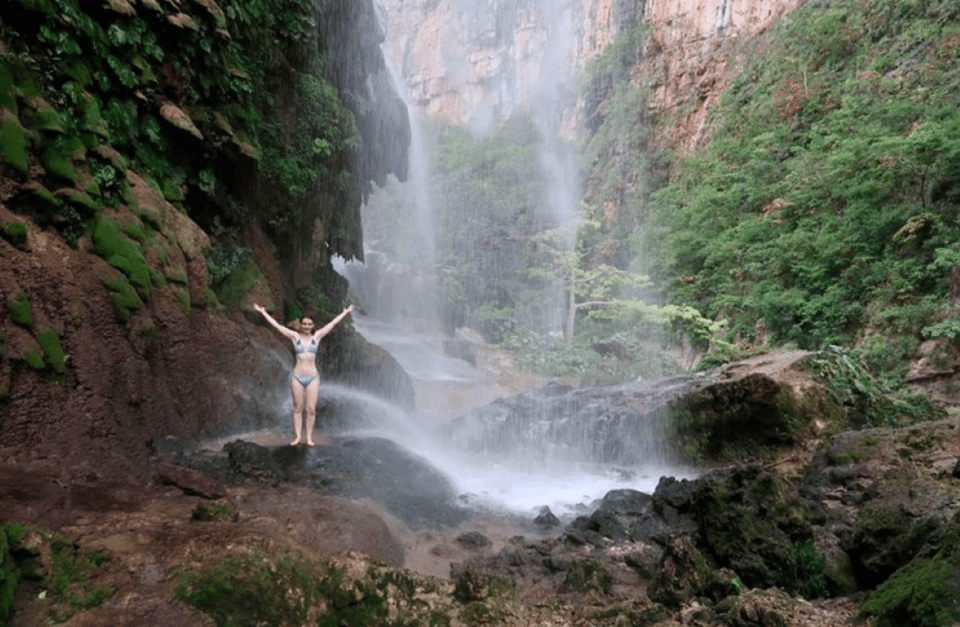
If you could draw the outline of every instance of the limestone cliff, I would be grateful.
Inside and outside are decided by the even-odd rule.
[[[800,4],[800,0],[490,0],[475,2],[460,0],[383,0],[387,56],[409,91],[411,101],[423,114],[440,116],[453,123],[480,124],[542,102],[545,96],[556,98],[565,112],[564,130],[571,137],[579,127],[577,74],[594,57],[605,49],[619,32],[641,24],[649,32],[648,44],[634,79],[650,86],[655,97],[651,107],[660,112],[676,112],[670,131],[673,146],[687,151],[702,138],[706,113],[736,68],[736,58],[745,40],[753,37]]]
[[[282,318],[284,305],[327,316],[340,305],[346,289],[329,268],[331,255],[360,256],[363,245],[358,211],[370,182],[405,173],[409,130],[405,107],[387,80],[372,2],[289,0],[218,4],[212,0],[185,4],[142,2],[79,3],[73,0],[6,2],[0,22],[0,461],[45,467],[65,477],[142,477],[149,472],[150,442],[169,435],[197,439],[257,427],[289,428],[286,370],[289,348],[249,309],[252,301],[269,305]],[[368,389],[408,404],[413,400],[409,379],[388,356],[378,353],[344,324],[325,340],[321,357],[325,378],[360,382]]]

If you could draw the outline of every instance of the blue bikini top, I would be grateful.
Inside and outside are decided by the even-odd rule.
[[[298,337],[294,344],[295,352],[299,354],[307,352],[314,354],[317,353],[319,344],[316,338],[311,338],[310,342],[305,345],[301,338]]]

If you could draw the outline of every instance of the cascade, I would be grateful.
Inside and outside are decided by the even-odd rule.
[[[662,436],[654,423],[623,427],[612,424],[599,429],[628,429],[612,436],[632,446],[634,454],[616,460],[598,454],[596,426],[563,412],[571,410],[548,402],[507,430],[496,429],[498,407],[488,403],[525,389],[505,387],[483,341],[461,329],[452,339],[439,326],[435,303],[436,212],[443,212],[431,196],[431,182],[422,124],[423,111],[419,110],[395,65],[399,62],[384,51],[389,71],[411,114],[410,179],[404,184],[392,180],[383,191],[390,203],[404,203],[407,219],[395,225],[389,235],[394,241],[368,240],[364,264],[335,260],[335,268],[346,276],[361,304],[353,319],[360,335],[391,353],[416,383],[418,408],[411,415],[368,398],[353,398],[366,407],[365,418],[345,427],[339,435],[385,437],[413,452],[446,474],[462,494],[461,500],[483,508],[530,514],[547,505],[557,516],[571,515],[611,489],[628,488],[652,492],[669,463],[656,444]],[[571,250],[576,240],[576,220],[580,196],[576,153],[562,135],[572,104],[574,25],[566,0],[545,0],[516,18],[520,22],[541,20],[547,35],[538,54],[541,64],[539,75],[497,103],[483,108],[468,124],[480,133],[491,108],[506,117],[514,106],[530,115],[543,139],[539,158],[547,183],[547,223],[561,227],[564,245]],[[564,329],[565,303],[561,292],[544,298],[542,330],[559,333]],[[466,360],[447,355],[451,342],[469,346]],[[450,421],[483,406],[479,413],[453,430]],[[325,386],[320,394],[328,398],[355,393]],[[378,218],[370,205],[363,210],[365,221]],[[391,32],[388,23],[384,28],[389,46]],[[530,381],[528,387],[540,386],[546,381]],[[364,232],[385,232],[365,225]]]

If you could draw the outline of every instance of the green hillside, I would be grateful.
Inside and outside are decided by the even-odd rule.
[[[646,199],[644,222],[635,234],[635,251],[672,302],[694,306],[709,318],[727,321],[726,339],[744,346],[792,344],[804,348],[854,344],[878,371],[896,372],[906,358],[916,357],[921,341],[938,338],[944,351],[960,337],[960,120],[960,5],[940,0],[859,0],[852,2],[811,0],[766,34],[711,116],[712,139],[705,147],[675,165],[671,179]]]

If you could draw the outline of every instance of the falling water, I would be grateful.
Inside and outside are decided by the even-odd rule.
[[[652,491],[664,470],[656,454],[646,466],[614,466],[593,461],[581,442],[527,441],[521,451],[504,442],[463,448],[441,435],[437,424],[512,392],[497,386],[497,377],[489,363],[471,364],[444,354],[444,336],[437,329],[433,295],[435,236],[433,203],[420,110],[410,97],[402,75],[391,68],[396,87],[407,103],[411,120],[410,179],[406,185],[391,182],[390,202],[410,202],[411,219],[396,230],[416,225],[416,235],[404,235],[406,246],[390,246],[396,242],[368,241],[367,264],[339,264],[338,268],[350,281],[368,315],[355,315],[356,328],[365,338],[389,351],[414,380],[418,393],[418,408],[412,415],[368,397],[360,399],[378,419],[355,428],[352,433],[387,437],[426,459],[449,476],[469,501],[483,507],[530,514],[545,505],[559,515],[571,514],[616,487]],[[537,64],[538,72],[532,81],[509,83],[502,75],[496,103],[481,103],[466,121],[475,131],[489,125],[491,111],[504,118],[521,109],[532,117],[542,138],[540,161],[547,183],[548,223],[563,228],[564,244],[570,251],[576,243],[576,219],[580,201],[577,154],[563,131],[575,103],[573,54],[576,37],[570,0],[540,0],[517,3],[515,25],[537,23],[546,34]],[[542,321],[545,332],[563,330],[565,300],[560,292],[547,295]],[[455,401],[451,405],[461,413],[449,415],[450,406],[441,411],[430,392],[440,389]],[[454,3],[458,9],[484,21],[484,7],[471,3]],[[348,396],[358,399],[358,392],[323,387],[328,398]],[[404,62],[384,53],[389,67]],[[499,14],[493,32],[498,32],[505,19]],[[364,219],[372,219],[373,208],[364,210]],[[459,73],[452,70],[450,81]]]

